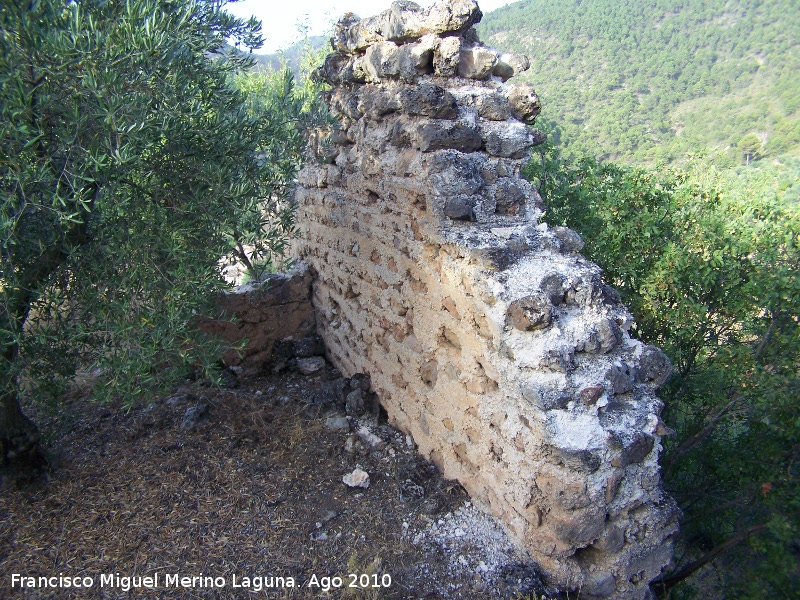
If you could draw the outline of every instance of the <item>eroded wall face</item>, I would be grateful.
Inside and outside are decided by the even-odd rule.
[[[313,300],[331,361],[348,375],[365,371],[394,424],[413,436],[421,451],[503,522],[556,585],[581,590],[581,597],[639,598],[671,558],[677,511],[673,501],[662,492],[657,461],[664,424],[658,419],[662,404],[653,391],[668,377],[671,366],[662,352],[630,338],[631,318],[615,291],[601,282],[601,270],[578,254],[583,242],[574,231],[541,223],[542,203],[534,188],[518,174],[540,134],[526,127],[540,110],[531,88],[504,81],[527,66],[527,58],[500,54],[480,45],[472,27],[481,14],[472,0],[459,0],[427,9],[400,3],[376,18],[341,22],[334,40],[336,49],[320,72],[333,86],[329,104],[342,125],[322,150],[322,160],[303,169],[297,194],[300,232],[295,251],[316,269]]]

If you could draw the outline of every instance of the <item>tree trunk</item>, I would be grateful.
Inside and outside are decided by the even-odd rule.
[[[30,480],[39,475],[46,463],[39,444],[40,436],[37,428],[34,423],[23,414],[19,402],[18,392],[12,387],[11,391],[7,388],[0,398],[0,484],[4,485],[8,482]]]
[[[738,534],[715,547],[697,560],[691,562],[676,570],[661,576],[650,583],[651,589],[655,590],[657,597],[664,597],[673,586],[689,577],[705,566],[709,564],[730,548],[739,544],[754,535],[768,529],[768,524],[759,524],[751,527],[739,532]]]

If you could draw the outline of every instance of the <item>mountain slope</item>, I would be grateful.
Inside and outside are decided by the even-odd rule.
[[[527,53],[533,67],[521,77],[535,85],[543,103],[543,118],[551,123],[550,132],[567,151],[585,152],[628,163],[642,164],[679,161],[690,151],[710,152],[728,166],[741,162],[740,142],[749,134],[755,134],[763,144],[759,152],[766,155],[800,154],[800,50],[795,42],[800,36],[800,3],[790,0],[648,0],[525,0],[489,13],[478,27],[481,37],[488,45]]]

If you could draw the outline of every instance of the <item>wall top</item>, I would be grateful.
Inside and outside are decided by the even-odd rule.
[[[483,46],[473,25],[481,21],[482,14],[475,0],[443,0],[426,9],[408,0],[395,1],[390,8],[376,16],[362,19],[352,13],[346,14],[337,24],[331,41],[334,52],[328,56],[316,76],[332,85],[347,83],[376,83],[386,79],[399,79],[410,83],[424,75],[482,80],[496,77],[503,81],[529,68],[530,62],[524,55],[505,53]]]

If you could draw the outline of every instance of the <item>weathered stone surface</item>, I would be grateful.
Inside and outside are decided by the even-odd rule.
[[[398,53],[398,59],[399,73],[402,78],[406,80],[412,81],[417,77],[433,71],[432,63],[434,48],[433,39],[426,43],[415,43],[405,44],[400,47]]]
[[[646,346],[642,354],[637,375],[641,381],[651,383],[658,387],[663,386],[669,378],[672,373],[672,365],[665,353],[656,347]]]
[[[601,385],[591,385],[581,390],[580,397],[584,404],[590,405],[595,403],[602,395],[605,391],[605,388]]]
[[[465,123],[459,123],[447,120],[431,120],[420,123],[412,133],[412,142],[414,146],[424,152],[446,149],[454,149],[468,152],[480,149],[483,143],[480,133],[476,127]]]
[[[475,101],[479,116],[492,121],[507,121],[511,115],[510,107],[507,98],[503,95],[499,93],[486,93],[478,96]]]
[[[187,431],[190,431],[200,427],[210,421],[210,410],[211,406],[207,401],[203,400],[192,406],[186,409],[181,424],[181,428]]]
[[[234,291],[217,296],[215,311],[220,318],[199,320],[198,326],[208,334],[219,336],[232,345],[242,340],[248,340],[241,352],[229,351],[224,358],[226,365],[242,366],[246,371],[258,371],[270,364],[274,345],[281,340],[301,340],[315,332],[315,313],[310,299],[312,276],[306,264],[301,262],[289,273],[267,275],[261,282],[245,284]]]
[[[562,390],[553,390],[543,389],[535,382],[527,381],[520,385],[520,392],[523,398],[528,401],[539,410],[543,411],[547,411],[566,408],[571,399],[570,395],[566,392]]]
[[[359,415],[363,413],[365,408],[365,396],[363,391],[359,389],[355,389],[346,395],[346,401],[345,405],[347,415]]]
[[[458,37],[447,37],[441,39],[434,53],[433,64],[435,74],[442,77],[451,77],[455,75],[459,64],[461,48],[461,39]]]
[[[482,14],[474,0],[458,0],[448,3],[438,3],[426,10],[421,9],[416,3],[404,0],[394,2],[390,8],[374,17],[360,19],[351,13],[337,24],[332,42],[335,48],[341,52],[352,53],[364,50],[374,44],[384,41],[402,42],[420,38],[426,34],[435,34],[458,33],[480,21]]]
[[[508,53],[503,53],[498,58],[498,60],[493,69],[492,73],[500,77],[504,82],[516,75],[529,69],[530,65],[529,59],[525,55]]]
[[[514,178],[501,178],[495,185],[494,189],[496,201],[496,213],[503,215],[521,215],[525,209],[529,193],[527,182]]]
[[[460,54],[457,72],[459,76],[471,79],[476,79],[480,80],[485,79],[490,75],[497,62],[497,55],[489,49],[481,46],[467,48],[462,48]]]
[[[524,123],[533,124],[536,117],[541,112],[541,105],[538,96],[529,84],[516,83],[509,86],[506,92],[511,109],[512,115]]]
[[[457,106],[455,98],[448,92],[439,86],[431,83],[423,83],[416,86],[402,88],[398,95],[399,104],[403,112],[410,115],[419,115],[439,119],[454,119],[457,115]]]
[[[630,464],[639,463],[652,451],[654,444],[654,438],[650,435],[640,432],[639,433],[624,441],[618,455],[611,461],[612,466],[617,467],[624,467]]]
[[[473,199],[467,195],[462,195],[448,198],[445,203],[444,210],[444,214],[448,217],[454,220],[467,221],[474,221],[475,217]]]
[[[367,489],[370,485],[370,479],[368,473],[358,467],[353,471],[343,476],[342,480],[344,484],[350,487],[354,487]]]
[[[297,368],[300,373],[304,375],[312,375],[321,371],[325,368],[326,364],[324,358],[317,356],[314,357],[297,359]]]
[[[653,393],[670,372],[665,357],[630,337],[631,318],[615,292],[603,283],[601,270],[578,254],[584,242],[575,231],[539,222],[544,208],[536,189],[518,177],[532,145],[545,140],[543,133],[528,129],[541,107],[531,86],[500,81],[529,66],[524,57],[505,55],[481,45],[472,26],[479,13],[473,1],[456,1],[423,10],[406,3],[372,19],[345,21],[336,33],[339,54],[329,60],[332,110],[342,121],[343,135],[329,137],[335,162],[327,166],[307,165],[298,178],[298,235],[294,253],[310,262],[317,274],[312,296],[328,359],[350,379],[331,391],[332,402],[351,415],[373,408],[376,397],[390,417],[446,475],[459,480],[480,506],[500,517],[552,582],[593,597],[640,600],[648,594],[647,584],[669,560],[675,507],[659,487],[657,437],[668,430],[658,416],[663,405]],[[353,452],[371,444],[355,433],[347,443]],[[357,373],[370,373],[369,384],[358,383]]]
[[[398,46],[392,42],[382,42],[368,47],[364,57],[364,68],[367,74],[369,81],[378,82],[387,77],[397,77],[400,73],[400,54]]]
[[[350,431],[350,423],[347,417],[341,416],[337,417],[330,417],[325,420],[324,425],[327,429],[335,431]]]
[[[530,295],[512,302],[508,311],[508,316],[515,328],[524,331],[531,331],[548,327],[552,321],[552,305],[548,297],[543,294]]]
[[[487,153],[492,156],[511,158],[521,158],[527,155],[529,150],[533,145],[533,139],[529,130],[523,124],[511,124],[485,123],[482,128],[482,132],[485,142],[485,148]]]
[[[552,229],[553,233],[559,241],[562,252],[573,253],[580,252],[584,245],[583,240],[579,234],[573,230],[562,226],[557,226]]]

